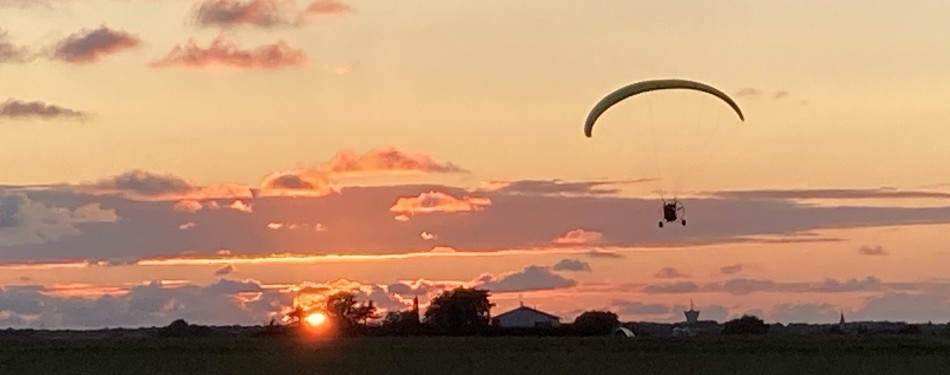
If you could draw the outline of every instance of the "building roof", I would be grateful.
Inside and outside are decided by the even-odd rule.
[[[561,318],[557,316],[537,310],[523,305],[519,306],[519,307],[496,316],[493,318],[500,318],[507,315],[514,313],[518,311],[526,311],[542,315],[553,319],[560,320]]]

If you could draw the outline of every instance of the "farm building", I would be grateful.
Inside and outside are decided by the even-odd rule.
[[[522,305],[515,309],[498,315],[492,319],[494,325],[502,327],[555,327],[560,325],[560,317],[550,314],[526,306]]]

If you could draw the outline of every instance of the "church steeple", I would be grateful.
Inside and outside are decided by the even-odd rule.
[[[421,317],[419,309],[419,303],[418,296],[414,296],[413,301],[413,306],[411,311],[412,319],[414,320],[414,324],[418,324],[421,323]]]

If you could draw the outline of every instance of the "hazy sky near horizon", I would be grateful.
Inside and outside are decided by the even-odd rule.
[[[616,1],[469,1],[89,0],[0,0],[0,140],[0,269],[0,322],[10,325],[89,326],[108,324],[85,316],[113,316],[124,325],[161,324],[178,313],[213,322],[260,322],[286,304],[289,288],[308,282],[350,288],[399,308],[416,294],[429,295],[452,285],[477,285],[498,290],[499,307],[516,306],[517,296],[570,318],[585,307],[613,308],[629,319],[680,320],[679,306],[693,297],[719,320],[754,310],[772,320],[821,321],[844,311],[868,318],[950,321],[947,226],[950,222],[950,101],[950,51],[944,19],[950,5],[942,1],[762,1],[704,2]],[[716,98],[693,92],[658,92],[628,100],[604,114],[590,139],[583,136],[583,121],[593,103],[612,90],[638,80],[675,77],[696,79],[733,95],[747,117],[743,123]],[[656,188],[689,197],[690,226],[659,230]],[[227,316],[201,315],[223,306],[232,308]]]

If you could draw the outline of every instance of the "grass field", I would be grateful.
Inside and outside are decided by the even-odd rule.
[[[789,374],[950,374],[950,339],[930,336],[815,338],[737,337],[675,340],[663,339],[498,337],[382,337],[352,338],[315,342],[286,338],[197,338],[0,339],[0,374],[375,374]]]

